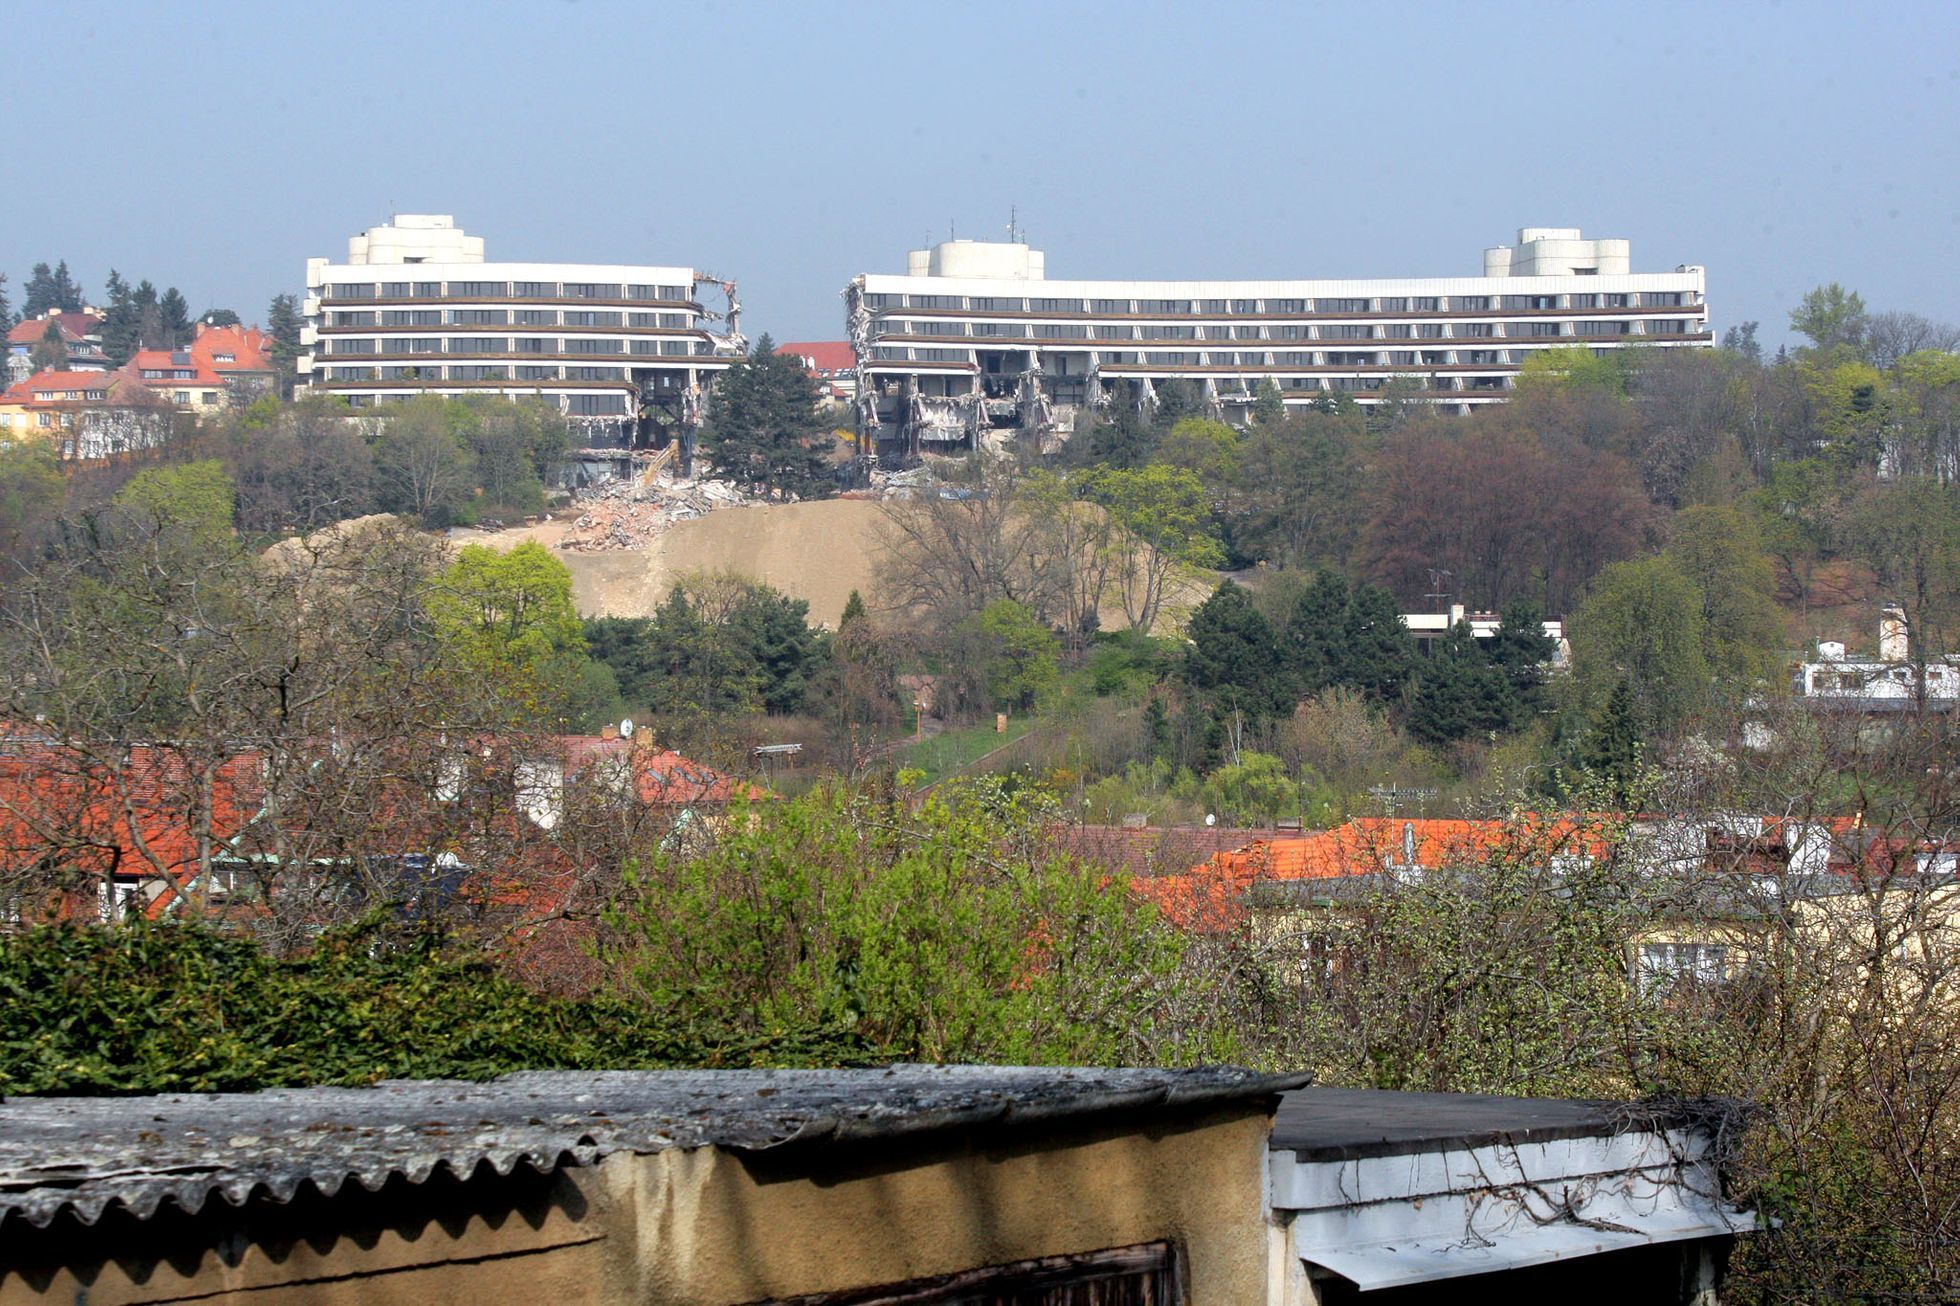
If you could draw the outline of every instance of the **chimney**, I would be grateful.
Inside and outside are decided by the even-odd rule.
[[[1413,869],[1416,865],[1416,836],[1413,822],[1404,822],[1402,831],[1403,851],[1403,861],[1405,869]]]
[[[608,724],[601,729],[600,736],[601,740],[611,740],[619,738],[619,732],[617,726],[613,724]]]
[[[1905,663],[1910,659],[1908,628],[1903,610],[1896,606],[1888,606],[1882,609],[1879,631],[1878,655],[1880,662]]]

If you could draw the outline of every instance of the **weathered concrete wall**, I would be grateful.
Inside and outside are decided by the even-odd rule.
[[[198,1217],[164,1212],[146,1223],[119,1214],[93,1227],[9,1228],[0,1242],[0,1303],[56,1300],[95,1306],[186,1300],[260,1300],[273,1293],[327,1303],[467,1302],[620,1302],[717,1306],[895,1282],[1015,1261],[1164,1240],[1173,1243],[1191,1304],[1233,1306],[1265,1300],[1269,1264],[1262,1195],[1269,1117],[1236,1112],[1156,1126],[1016,1137],[991,1147],[948,1140],[745,1156],[713,1149],[613,1156],[595,1169],[388,1185],[383,1191],[230,1209],[221,1201]]]

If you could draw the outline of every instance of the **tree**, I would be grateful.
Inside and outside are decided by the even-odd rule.
[[[179,349],[188,344],[192,333],[191,320],[187,301],[174,285],[164,291],[157,302],[164,348]]]
[[[1463,424],[1452,423],[1440,430],[1407,429],[1383,445],[1360,550],[1367,573],[1410,603],[1427,593],[1433,569],[1447,569],[1465,605],[1494,611],[1517,597],[1529,597],[1555,611],[1568,607],[1597,569],[1636,550],[1652,511],[1639,492],[1635,476],[1620,456],[1579,445],[1551,446],[1532,429],[1523,429],[1524,414],[1479,412]],[[1610,398],[1615,410],[1625,410],[1625,400]]]
[[[1148,635],[1157,620],[1172,579],[1187,569],[1219,566],[1225,557],[1215,537],[1202,482],[1189,470],[1155,464],[1137,469],[1102,469],[1083,478],[1083,494],[1108,510],[1119,528],[1117,577],[1124,608],[1132,627]]]
[[[85,306],[81,287],[70,274],[67,263],[63,260],[58,263],[53,275],[53,284],[55,296],[55,307],[65,312],[78,312]]]
[[[940,489],[886,502],[882,534],[884,607],[914,611],[940,632],[951,631],[997,598],[1015,600],[1046,621],[1065,601],[1056,584],[1071,578],[1057,573],[1070,537],[1055,529],[1057,488],[1036,473],[1026,480],[1014,461],[980,452],[942,469]],[[1087,524],[1076,523],[1085,544],[1090,537]]]
[[[215,545],[230,538],[234,529],[236,490],[233,480],[217,460],[209,459],[147,469],[138,473],[117,492],[112,503],[154,530],[167,525],[186,531],[202,544]]]
[[[391,406],[383,413],[381,432],[374,445],[382,505],[386,510],[410,513],[430,527],[446,526],[456,519],[468,500],[472,473],[471,458],[452,431],[449,407],[439,396],[422,396]]]
[[[1440,648],[1416,672],[1406,720],[1409,732],[1418,739],[1431,744],[1446,744],[1478,734],[1493,734],[1514,727],[1522,709],[1505,668],[1490,662],[1465,620],[1458,622],[1447,635]]]
[[[1237,460],[1238,476],[1222,514],[1228,537],[1238,555],[1286,567],[1345,562],[1364,510],[1362,463],[1371,444],[1361,415],[1339,416],[1311,410],[1256,427],[1242,442]]]
[[[1868,485],[1849,503],[1841,533],[1846,554],[1872,569],[1885,599],[1900,606],[1905,615],[1912,660],[1922,665],[1955,647],[1954,633],[1960,618],[1960,488],[1920,476]]]
[[[302,351],[301,335],[303,326],[296,295],[280,294],[273,298],[268,309],[267,330],[272,342],[270,351],[278,376],[278,389],[281,398],[291,398],[296,377],[296,361]]]
[[[1237,713],[1254,725],[1281,715],[1291,707],[1296,698],[1294,679],[1286,672],[1279,637],[1243,588],[1227,580],[1193,610],[1188,626],[1183,678],[1220,714]]]
[[[1284,622],[1283,643],[1287,672],[1301,695],[1309,697],[1339,682],[1342,671],[1342,643],[1345,637],[1346,616],[1351,596],[1347,580],[1337,571],[1322,567],[1297,597]]]
[[[1412,672],[1418,653],[1392,594],[1381,587],[1364,584],[1353,587],[1343,616],[1340,642],[1334,653],[1335,683],[1354,686],[1376,702],[1391,702],[1399,697]]]
[[[504,553],[483,545],[465,545],[434,585],[428,601],[429,616],[438,634],[455,648],[465,664],[495,683],[508,684],[519,692],[549,692],[559,687],[545,682],[560,679],[565,667],[552,665],[569,656],[582,663],[585,650],[583,629],[573,603],[571,574],[564,564],[536,541],[526,541]]]
[[[1882,369],[1892,368],[1911,355],[1927,351],[1949,355],[1960,348],[1960,326],[1933,320],[1912,312],[1889,311],[1869,316],[1862,343],[1863,358],[1873,366]]]
[[[1762,347],[1757,338],[1759,321],[1746,321],[1737,325],[1731,326],[1725,331],[1721,344],[1723,350],[1737,354],[1752,363],[1761,364],[1763,356]]]
[[[1580,705],[1594,711],[1619,685],[1626,685],[1637,721],[1664,734],[1678,729],[1707,699],[1709,677],[1700,591],[1667,557],[1653,557],[1617,563],[1603,571],[1571,620],[1572,684]]]
[[[0,566],[22,566],[49,533],[62,509],[65,486],[53,445],[45,441],[17,442],[0,441]]]
[[[136,285],[132,298],[138,329],[139,347],[145,349],[160,349],[169,348],[166,326],[158,292],[152,283],[146,279]]]
[[[1501,615],[1499,628],[1486,644],[1485,651],[1490,661],[1504,671],[1518,702],[1521,714],[1540,710],[1545,669],[1557,652],[1557,644],[1545,631],[1541,612],[1527,600],[1520,599],[1506,605]]]
[[[829,429],[819,413],[819,391],[815,381],[796,358],[776,353],[771,339],[766,334],[758,339],[748,356],[723,372],[716,382],[715,399],[709,419],[706,443],[713,472],[772,498],[811,497],[835,491],[836,481],[828,469]]]
[[[67,366],[68,354],[59,320],[51,317],[41,336],[31,348],[29,354],[30,363],[34,371],[62,370]]]
[[[6,288],[7,278],[4,273],[0,273],[0,330],[10,329],[15,323],[10,301]]]
[[[1010,600],[998,600],[988,605],[972,620],[986,653],[984,672],[988,694],[995,706],[1027,712],[1052,693],[1059,680],[1057,661],[1059,642],[1053,632],[1034,618],[1027,608]]]
[[[1789,316],[1792,330],[1809,338],[1817,350],[1826,351],[1839,347],[1856,350],[1863,342],[1869,324],[1863,300],[1856,292],[1848,291],[1838,283],[1833,282],[1809,291]]]
[[[864,619],[867,614],[866,606],[858,590],[854,588],[850,593],[840,616],[837,629],[840,633],[853,622]]]
[[[1643,734],[1633,691],[1628,681],[1622,680],[1614,685],[1602,706],[1592,719],[1585,737],[1580,762],[1583,771],[1601,785],[1617,807],[1624,810],[1632,805],[1640,775],[1643,752]]]
[[[745,581],[722,623],[723,635],[743,648],[755,665],[761,708],[774,715],[801,711],[830,654],[825,638],[808,624],[809,602],[787,596],[766,585]]]
[[[1755,518],[1732,507],[1696,506],[1682,510],[1673,520],[1673,538],[1663,554],[1696,586],[1700,594],[1705,658],[1712,674],[1745,680],[1765,672],[1782,641],[1782,621],[1774,600],[1774,574]]]
[[[60,291],[49,265],[42,262],[34,264],[29,278],[25,286],[21,314],[23,319],[32,319],[40,317],[51,311],[60,309]]]
[[[1286,419],[1286,409],[1282,392],[1271,377],[1263,377],[1256,388],[1250,415],[1253,424],[1258,427],[1272,427]]]
[[[1047,826],[1058,814],[1048,794],[986,787],[937,790],[915,809],[828,786],[799,798],[736,810],[706,851],[655,850],[635,879],[635,891],[611,917],[619,944],[605,960],[637,996],[681,1028],[730,1028],[743,1031],[811,1031],[844,1025],[906,1060],[1121,1064],[1144,1054],[1153,1009],[1180,991],[1174,969],[1180,946],[1135,894],[1101,870],[1055,855]],[[1181,1056],[1176,1039],[1153,1044],[1152,1057]]]
[[[126,364],[140,346],[140,321],[131,286],[115,269],[111,269],[106,285],[107,305],[102,330],[104,355],[110,367],[119,369]]]
[[[210,328],[222,328],[235,327],[242,324],[242,320],[236,312],[227,308],[214,308],[208,310],[198,318],[199,323]]]

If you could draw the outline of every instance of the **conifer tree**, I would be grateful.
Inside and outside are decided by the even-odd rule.
[[[1633,692],[1628,682],[1622,678],[1613,688],[1601,710],[1596,714],[1585,740],[1580,759],[1582,769],[1607,787],[1615,802],[1622,807],[1631,805],[1642,758],[1642,734]]]
[[[83,296],[80,288],[71,275],[64,259],[58,263],[53,275],[53,287],[55,298],[55,304],[61,311],[70,312],[80,311],[83,306]]]
[[[107,304],[103,327],[103,352],[111,367],[120,369],[139,347],[140,327],[130,285],[112,268],[106,284]]]
[[[1279,639],[1265,616],[1253,605],[1247,591],[1228,580],[1192,612],[1187,628],[1188,641],[1184,670],[1187,681],[1222,712],[1236,711],[1255,721],[1280,715],[1294,700],[1291,677],[1286,674]]]
[[[1522,711],[1536,711],[1542,699],[1544,669],[1556,653],[1556,644],[1544,631],[1542,614],[1529,600],[1515,599],[1504,608],[1499,628],[1486,647],[1489,659],[1503,669]]]
[[[1488,734],[1512,728],[1520,714],[1518,702],[1505,669],[1489,660],[1466,621],[1457,622],[1431,660],[1417,672],[1410,698],[1407,724],[1411,734],[1428,743],[1447,743],[1479,734]]]
[[[25,288],[21,312],[24,319],[36,318],[51,310],[59,308],[59,293],[54,276],[48,264],[43,262],[34,264]]]
[[[302,325],[297,298],[290,294],[280,294],[273,298],[268,309],[267,330],[272,340],[271,355],[277,369],[279,394],[283,398],[290,398],[294,390],[296,375],[296,361],[302,351],[301,344]]]
[[[10,329],[14,324],[9,298],[6,289],[7,278],[4,273],[0,273],[0,329]]]
[[[1346,578],[1331,569],[1321,568],[1308,588],[1298,596],[1285,625],[1284,642],[1288,671],[1301,695],[1314,695],[1339,680],[1341,657],[1340,650],[1345,630],[1346,614],[1351,595]]]
[[[1413,638],[1402,621],[1398,605],[1388,590],[1364,583],[1354,588],[1345,611],[1340,643],[1336,651],[1336,682],[1354,686],[1376,701],[1392,701],[1400,695],[1411,674],[1417,654]]]
[[[866,606],[858,590],[854,589],[850,593],[839,620],[838,628],[840,632],[855,621],[864,619],[867,614]]]
[[[158,306],[165,343],[160,347],[172,349],[181,348],[188,344],[191,334],[191,322],[188,305],[184,296],[173,286],[164,291],[158,302]]]
[[[716,383],[716,398],[709,418],[708,451],[713,472],[771,497],[790,495],[809,497],[835,488],[835,478],[829,475],[825,452],[830,442],[818,410],[818,386],[797,358],[776,353],[770,336],[763,335],[746,358],[724,372]]]
[[[1256,391],[1251,409],[1251,418],[1255,425],[1269,428],[1277,425],[1285,419],[1286,412],[1282,393],[1271,377],[1261,379]]]

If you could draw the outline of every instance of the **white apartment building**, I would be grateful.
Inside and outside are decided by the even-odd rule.
[[[1627,240],[1585,239],[1577,229],[1525,228],[1514,245],[1486,250],[1481,276],[1456,278],[1280,281],[1064,281],[1048,279],[1044,254],[1024,244],[956,240],[910,253],[905,275],[860,275],[846,288],[847,322],[858,360],[860,422],[884,450],[907,455],[975,446],[991,431],[1068,431],[1082,407],[1154,402],[1155,388],[1174,377],[1193,384],[1216,416],[1242,421],[1262,382],[1272,380],[1289,406],[1302,406],[1341,390],[1367,405],[1393,377],[1416,379],[1424,398],[1459,410],[1502,400],[1528,357],[1544,349],[1711,346],[1704,268],[1684,265],[1666,273],[1633,273]]]
[[[483,238],[466,235],[448,215],[400,214],[349,239],[346,262],[308,259],[299,382],[312,391],[340,395],[353,405],[372,405],[428,393],[542,398],[569,415],[588,446],[644,447],[692,433],[714,378],[742,349],[733,284],[714,281],[690,268],[640,265],[486,262]],[[706,324],[717,317],[696,299],[696,286],[710,281],[729,297],[725,329],[716,334]]]

